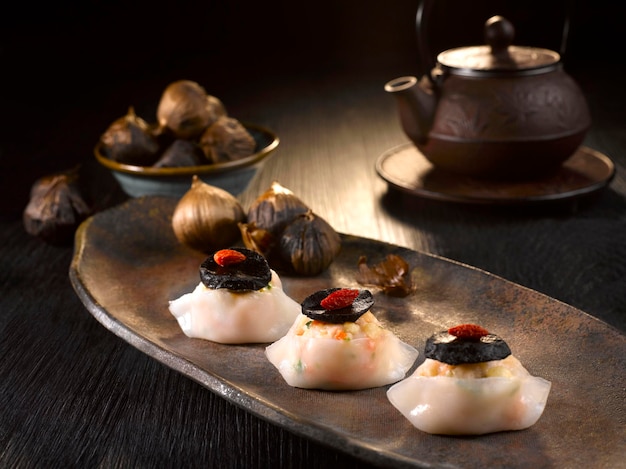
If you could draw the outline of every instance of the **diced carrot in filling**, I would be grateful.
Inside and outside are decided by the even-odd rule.
[[[317,320],[313,320],[303,315],[297,324],[294,331],[295,335],[299,336],[323,338],[324,337],[339,340],[350,340],[362,338],[377,338],[380,334],[384,333],[384,329],[380,323],[371,312],[367,312],[355,322],[347,322],[340,324],[330,324]]]

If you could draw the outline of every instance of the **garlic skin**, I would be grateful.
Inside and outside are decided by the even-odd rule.
[[[239,224],[245,220],[245,214],[239,202],[233,195],[222,189],[205,183],[194,174],[191,187],[179,201],[173,212],[172,225],[175,235],[179,242],[193,249],[207,254],[228,247],[240,238]]]
[[[299,216],[290,224],[286,227],[280,239],[279,253],[283,260],[287,261],[295,273],[304,276],[314,276],[328,268],[340,251],[341,243],[339,235],[325,220],[309,210],[308,212]]]
[[[362,255],[358,261],[358,270],[355,277],[358,283],[367,286],[381,288],[384,293],[390,296],[401,297],[406,297],[415,290],[415,286],[412,280],[410,266],[406,260],[398,255],[392,254],[388,254],[385,259],[370,267],[367,262],[367,258]]]
[[[246,247],[258,253],[267,258],[268,258],[271,251],[276,243],[276,239],[274,237],[269,231],[258,228],[254,222],[250,223],[240,223],[238,224],[243,242]]]
[[[188,80],[178,80],[168,85],[162,95],[157,108],[157,119],[161,127],[169,130],[179,139],[194,139],[198,137],[212,124],[220,117],[228,115],[224,106],[217,97],[207,94],[206,90],[196,82]]]
[[[134,108],[131,106],[126,115],[115,120],[100,137],[103,153],[110,159],[125,164],[143,166],[150,166],[156,161],[160,146],[151,129],[147,122],[135,114]]]

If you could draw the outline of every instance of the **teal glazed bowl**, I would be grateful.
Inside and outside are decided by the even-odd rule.
[[[205,183],[221,188],[236,196],[245,190],[253,177],[264,164],[279,144],[279,138],[271,131],[259,125],[243,124],[256,141],[256,152],[247,157],[222,163],[193,166],[164,168],[124,164],[107,158],[101,150],[101,142],[96,145],[94,151],[97,161],[103,166],[109,169],[124,192],[131,197],[139,197],[149,195],[156,195],[180,197],[186,193],[191,186],[192,177],[196,175]]]

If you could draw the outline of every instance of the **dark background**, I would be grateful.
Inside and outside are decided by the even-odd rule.
[[[352,0],[323,0],[305,3],[285,0],[251,1],[184,0],[164,3],[141,1],[102,0],[71,3],[13,3],[10,14],[3,14],[0,44],[3,122],[0,135],[0,181],[3,192],[1,211],[4,217],[18,216],[26,202],[29,187],[38,176],[69,167],[92,157],[92,146],[111,121],[123,115],[131,104],[142,118],[152,122],[160,93],[170,81],[185,78],[200,82],[208,92],[224,99],[241,92],[261,94],[266,80],[291,80],[348,73],[364,74],[377,73],[390,79],[404,74],[421,74],[430,67],[418,54],[415,21],[419,0],[370,1]],[[586,80],[598,73],[618,73],[623,70],[622,15],[616,14],[619,3],[606,0],[482,1],[436,0],[429,22],[429,47],[433,54],[448,47],[482,43],[482,23],[494,13],[511,17],[517,28],[516,44],[541,46],[560,50],[564,16],[570,17],[570,30],[563,59],[574,78]]]
[[[619,171],[611,187],[574,213],[543,207],[538,211],[476,209],[389,197],[363,201],[369,216],[353,217],[359,198],[349,196],[356,184],[358,195],[373,186],[374,167],[355,167],[354,178],[327,197],[324,189],[345,175],[318,181],[289,163],[290,152],[322,178],[354,157],[363,163],[401,142],[393,105],[383,93],[384,81],[406,74],[419,74],[429,67],[418,56],[414,19],[419,0],[319,0],[315,2],[182,0],[157,9],[158,2],[86,1],[80,4],[16,2],[4,6],[0,29],[0,116],[0,273],[0,432],[1,460],[25,465],[80,466],[80,462],[158,464],[178,461],[199,464],[213,458],[224,467],[238,467],[236,463],[268,461],[290,465],[298,455],[307,467],[336,467],[332,460],[349,461],[341,467],[360,467],[361,463],[270,425],[145,355],[105,329],[88,314],[67,280],[73,248],[50,246],[26,235],[19,220],[36,177],[86,161],[94,162],[92,149],[106,127],[133,105],[141,116],[152,121],[159,96],[169,82],[183,78],[196,80],[225,102],[232,114],[278,131],[289,187],[306,189],[304,200],[332,214],[353,232],[369,234],[373,216],[381,216],[378,232],[385,238],[474,266],[563,301],[623,329],[626,307],[624,137],[624,82],[623,26],[619,0],[586,0],[572,3],[572,28],[564,64],[591,99],[594,128],[588,144],[614,158]],[[548,0],[530,2],[458,0],[438,0],[429,38],[434,49],[480,41],[483,21],[493,13],[515,14],[519,42],[559,48],[563,4]],[[258,194],[271,175],[271,165],[249,195]],[[358,131],[370,133],[346,148]],[[602,354],[584,359],[593,364]],[[389,103],[378,115],[377,104]],[[343,96],[344,85],[355,89]]]

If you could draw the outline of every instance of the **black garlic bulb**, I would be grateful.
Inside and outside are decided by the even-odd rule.
[[[327,268],[338,254],[341,246],[340,236],[326,221],[315,213],[289,189],[274,181],[269,188],[254,201],[248,210],[246,223],[239,224],[242,239],[247,248],[254,250],[265,256],[272,267],[280,271],[307,276],[317,275]]]
[[[204,153],[209,160],[214,163],[220,163],[244,158],[253,155],[256,148],[256,141],[246,128],[237,119],[226,116],[222,116],[205,130],[200,138],[200,145]]]
[[[238,224],[244,222],[245,214],[238,200],[230,193],[222,189],[203,182],[198,176],[194,175],[190,189],[185,193],[176,205],[172,218],[172,227],[175,235],[179,242],[193,249],[207,254],[230,246],[239,240],[240,234]]]
[[[155,167],[162,168],[185,167],[209,164],[209,161],[206,159],[202,150],[196,143],[188,140],[177,139],[170,145],[166,148],[161,156],[153,166]]]
[[[274,237],[278,239],[287,225],[293,221],[296,217],[309,211],[309,207],[290,190],[282,185],[278,182],[274,180],[269,188],[255,200],[248,210],[247,216],[248,224],[254,223],[255,229],[261,229],[267,231]]]
[[[228,114],[222,102],[216,97],[208,94],[202,86],[192,80],[179,80],[168,85],[162,95],[157,108],[157,119],[160,126],[167,129],[180,139],[196,139],[212,124],[220,117]]]
[[[339,235],[325,220],[309,210],[307,213],[300,215],[286,227],[280,239],[279,253],[282,260],[288,264],[296,274],[304,276],[314,276],[328,268],[340,251],[341,243]]]
[[[75,231],[79,224],[91,214],[91,209],[86,201],[85,201],[78,185],[78,170],[72,170],[65,172],[45,176],[37,180],[31,188],[30,199],[23,213],[23,224],[26,232],[51,244],[65,244],[72,241]]]
[[[147,122],[135,114],[134,108],[130,107],[126,115],[114,121],[100,137],[101,147],[102,153],[108,158],[121,163],[139,166],[150,166],[156,161],[159,150],[159,144]]]

